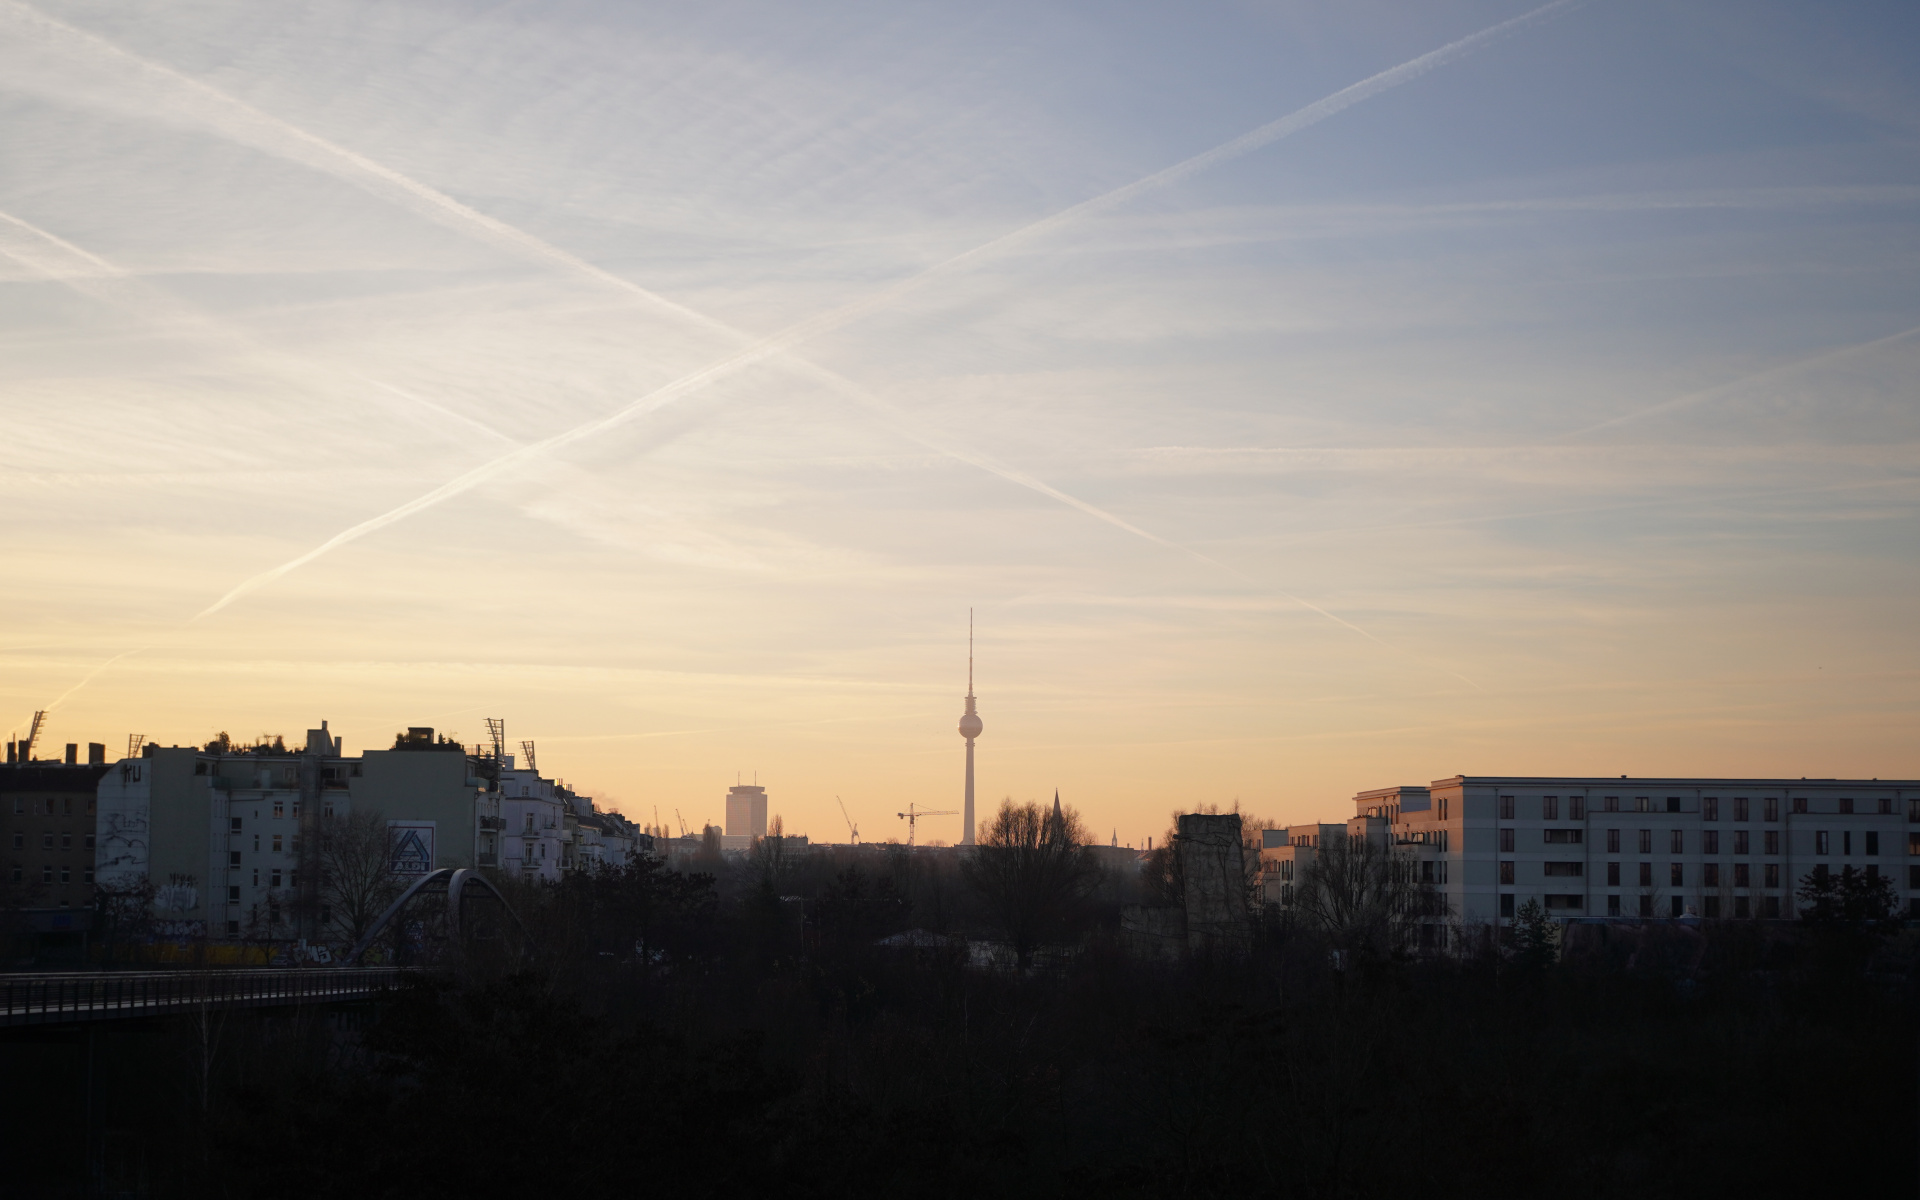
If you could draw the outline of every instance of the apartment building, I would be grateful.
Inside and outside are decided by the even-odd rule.
[[[94,867],[100,885],[123,888],[152,884],[157,931],[162,937],[269,940],[318,935],[325,921],[313,854],[320,820],[365,810],[383,814],[393,843],[393,870],[420,874],[439,867],[493,866],[499,861],[500,798],[493,765],[423,727],[410,728],[391,748],[348,756],[323,721],[300,748],[273,743],[244,747],[217,740],[202,748],[146,746],[142,755],[109,766],[97,784],[98,822]]]
[[[1920,780],[1898,780],[1454,776],[1428,785],[1372,789],[1354,796],[1355,815],[1341,825],[1319,824],[1264,831],[1260,876],[1267,901],[1290,904],[1293,887],[1328,838],[1365,837],[1392,848],[1419,880],[1444,898],[1454,920],[1505,923],[1531,898],[1556,917],[1784,919],[1796,916],[1795,893],[1805,875],[1846,866],[1891,879],[1905,910],[1920,918]]]

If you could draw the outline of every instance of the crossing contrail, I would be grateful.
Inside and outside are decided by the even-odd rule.
[[[760,363],[787,355],[803,344],[902,299],[949,272],[992,258],[1026,242],[1304,130],[1358,103],[1428,73],[1520,29],[1579,7],[1586,0],[1558,0],[1500,23],[1370,77],[1209,150],[945,259],[906,279],[776,332],[655,390],[602,417],[514,449],[458,475],[410,501],[349,527],[299,556],[241,582],[195,617],[205,616],[337,548],[461,494],[525,462],[607,432]],[[493,239],[578,268],[668,308],[706,327],[734,332],[720,322],[657,295],[482,214],[386,168],[249,108],[248,113],[290,131],[315,150],[331,149],[409,199],[477,223]],[[1163,546],[1174,544],[1017,472],[985,468]],[[871,406],[878,398],[849,380],[810,363],[795,362],[800,369]],[[214,97],[222,94],[165,68],[155,67]],[[1359,627],[1307,605],[1358,632]]]

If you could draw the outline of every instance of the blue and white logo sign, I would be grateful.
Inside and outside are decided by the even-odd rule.
[[[390,869],[395,875],[424,875],[433,869],[436,822],[426,821],[389,821]]]

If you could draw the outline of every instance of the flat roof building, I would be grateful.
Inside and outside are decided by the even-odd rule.
[[[1920,780],[1458,776],[1423,785],[1380,788],[1355,794],[1355,815],[1345,822],[1265,831],[1260,875],[1268,902],[1290,904],[1293,887],[1327,838],[1366,836],[1390,846],[1447,904],[1451,920],[1502,925],[1531,898],[1555,917],[1790,919],[1796,915],[1794,892],[1807,874],[1847,866],[1890,879],[1906,911],[1920,917]]]

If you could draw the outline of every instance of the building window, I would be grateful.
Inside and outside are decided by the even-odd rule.
[[[1837,801],[1838,805],[1837,811],[1841,814],[1852,814],[1854,811],[1854,803],[1852,798],[1841,798]]]
[[[71,882],[70,866],[62,865],[59,869],[59,880],[63,885]]]
[[[1619,796],[1607,796],[1603,798],[1603,812],[1613,813],[1620,811],[1619,800]]]
[[[53,869],[51,865],[43,865],[42,872],[42,882],[46,884],[52,883],[53,879]]]
[[[1610,917],[1619,917],[1621,913],[1620,895],[1615,894],[1607,896],[1607,915]]]
[[[60,849],[69,851],[72,847],[72,837],[71,833],[63,832],[60,836]]]
[[[1585,798],[1577,797],[1568,797],[1568,819],[1575,821],[1585,820]]]
[[[49,850],[53,849],[54,839],[54,835],[49,832],[43,834],[42,844],[44,849]]]
[[[1647,894],[1643,894],[1638,897],[1638,916],[1650,919],[1653,915],[1653,897]]]
[[[1763,872],[1764,888],[1780,888],[1780,866],[1776,863],[1769,863],[1764,865]]]
[[[1748,863],[1736,863],[1733,870],[1734,885],[1737,889],[1750,887],[1750,868]]]
[[[1639,852],[1643,854],[1650,854],[1652,850],[1652,831],[1644,829],[1638,832],[1638,844]]]
[[[1653,882],[1651,862],[1643,862],[1638,865],[1638,885],[1642,887],[1651,887]]]
[[[1701,836],[1701,852],[1708,855],[1719,854],[1719,831],[1704,831]]]
[[[242,866],[242,852],[238,850],[229,851],[229,865],[236,868]]]
[[[230,827],[232,832],[237,833],[242,832],[243,826],[243,822],[241,817],[235,816],[230,819]]]
[[[1892,798],[1880,798],[1878,802],[1878,811],[1880,815],[1891,815],[1893,810],[1893,803]]]
[[[1620,829],[1608,829],[1607,834],[1606,845],[1608,853],[1620,853]]]
[[[1767,822],[1777,822],[1779,819],[1778,798],[1774,797],[1768,797],[1763,799],[1763,820]]]
[[[283,835],[277,833],[272,835],[271,844],[271,848],[274,853],[281,853],[283,850]]]
[[[1499,883],[1509,885],[1515,884],[1515,863],[1511,860],[1502,860],[1499,865]]]
[[[1808,800],[1804,797],[1796,797],[1792,799],[1792,807],[1791,811],[1796,815],[1803,815],[1808,813]]]
[[[1676,854],[1684,854],[1684,830],[1671,830],[1670,835],[1670,852]]]
[[[1920,890],[1920,865],[1909,866],[1909,888],[1912,889]]]
[[[1666,811],[1669,813],[1677,813],[1681,811],[1681,797],[1666,797]]]
[[[1542,820],[1558,820],[1559,803],[1558,797],[1552,796],[1542,797]]]
[[[1433,873],[1433,860],[1423,860],[1420,864],[1420,881],[1424,884],[1431,884],[1434,882]]]
[[[83,872],[83,882],[87,884],[93,884],[95,881],[93,868],[86,868]]]
[[[1842,852],[1843,856],[1851,856],[1853,852],[1852,845],[1851,830],[1843,831],[1843,845]]]
[[[240,902],[241,887],[237,885],[230,885],[228,889],[228,902],[232,904],[236,904]]]
[[[22,882],[22,869],[17,865],[11,868],[10,881],[17,884]]]
[[[283,819],[285,816],[285,802],[282,800],[274,800],[272,807],[272,816],[277,819]]]
[[[95,849],[96,845],[96,835],[89,833],[84,836],[83,842],[84,848],[90,850]]]
[[[1500,917],[1511,919],[1515,915],[1514,893],[1502,893],[1500,899]]]
[[[1702,887],[1707,888],[1718,888],[1720,879],[1719,865],[1714,863],[1703,864]]]
[[[1820,855],[1826,855],[1830,853],[1830,839],[1828,831],[1816,831],[1814,836],[1815,846],[1815,854]]]
[[[252,872],[252,886],[257,888],[260,883],[260,875],[259,868],[255,867]]]
[[[1683,903],[1683,898],[1678,895],[1670,896],[1669,907],[1670,911],[1669,913],[1670,917],[1676,919],[1682,916],[1684,912]]]
[[[1514,819],[1514,797],[1510,795],[1499,796],[1499,819],[1510,820]]]
[[[274,888],[280,888],[282,885],[282,871],[279,869],[272,869],[270,877],[270,886]]]
[[[1764,853],[1769,856],[1778,856],[1780,852],[1780,836],[1778,831],[1764,831]]]
[[[1705,797],[1702,801],[1702,819],[1706,821],[1719,821],[1719,800],[1715,797]]]
[[[1620,886],[1621,873],[1619,862],[1608,862],[1607,867],[1607,886],[1614,887]]]
[[[1704,900],[1704,917],[1708,919],[1716,919],[1720,916],[1719,905],[1719,896],[1706,896]]]
[[[1652,812],[1651,798],[1646,796],[1635,797],[1635,811],[1640,812]]]
[[[230,937],[238,937],[240,932],[240,922],[237,920],[229,920],[227,923],[227,935]]]
[[[1584,864],[1578,861],[1550,861],[1544,864],[1544,875],[1551,877],[1578,877],[1583,876]]]
[[[1733,839],[1734,851],[1735,855],[1745,855],[1750,853],[1750,839],[1749,832],[1745,830],[1734,831]]]
[[[1504,828],[1499,831],[1499,841],[1500,851],[1504,853],[1513,853],[1515,846],[1515,831],[1510,828]]]
[[[1750,915],[1750,902],[1748,896],[1735,896],[1734,901],[1734,915],[1736,919],[1747,919]]]
[[[1543,843],[1557,845],[1576,845],[1583,844],[1584,838],[1584,830],[1574,829],[1551,829],[1543,831]]]
[[[1745,822],[1749,820],[1748,798],[1736,797],[1733,801],[1733,820],[1737,822]]]
[[[1780,919],[1780,897],[1770,895],[1762,898],[1762,914],[1765,919]]]
[[[1438,819],[1443,822],[1450,819],[1450,796],[1443,795],[1437,798],[1437,811]]]
[[[1670,886],[1677,887],[1684,887],[1684,863],[1670,863]]]

